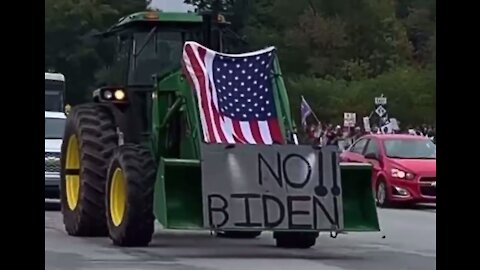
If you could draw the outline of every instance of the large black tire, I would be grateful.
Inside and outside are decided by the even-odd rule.
[[[117,148],[111,162],[108,170],[106,203],[107,207],[107,223],[109,231],[109,235],[115,245],[132,247],[147,246],[151,241],[154,230],[154,217],[153,210],[154,188],[156,173],[156,166],[149,149],[138,145],[126,144]]]
[[[220,231],[218,232],[217,233],[217,237],[224,238],[247,239],[252,239],[257,237],[261,235],[262,231]]]
[[[319,232],[274,232],[274,237],[276,241],[276,246],[283,248],[293,248],[306,249],[311,247],[315,245],[317,236],[318,238]]]
[[[61,206],[65,228],[68,234],[74,236],[107,236],[107,229],[105,215],[105,183],[108,164],[113,154],[113,150],[117,144],[117,137],[114,122],[107,110],[99,104],[85,104],[74,107],[67,118],[65,130],[62,144],[60,194]]]

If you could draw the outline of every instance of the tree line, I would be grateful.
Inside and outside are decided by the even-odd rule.
[[[341,121],[344,112],[355,112],[360,116],[368,116],[373,109],[373,98],[383,93],[388,98],[390,116],[398,118],[403,124],[435,123],[436,100],[436,0],[295,0],[185,0],[184,2],[195,5],[199,10],[220,7],[225,11],[234,31],[246,40],[251,50],[273,45],[277,47],[281,65],[295,115],[298,121],[298,109],[301,94],[305,97],[320,118],[326,121]],[[45,69],[53,68],[67,76],[70,103],[83,102],[98,81],[99,74],[113,61],[112,44],[92,42],[88,37],[111,26],[120,17],[146,8],[146,1],[139,0],[45,0]]]

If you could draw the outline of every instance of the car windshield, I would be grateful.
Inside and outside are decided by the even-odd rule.
[[[61,81],[51,80],[45,80],[45,110],[48,111],[55,111],[59,112],[63,111],[63,94],[65,86],[65,82]]]
[[[66,119],[56,118],[45,118],[45,139],[62,139],[64,131]]]
[[[60,112],[63,110],[62,102],[62,98],[61,93],[57,92],[46,92],[45,95],[45,110],[49,111],[53,111]]]
[[[436,145],[428,139],[389,139],[384,141],[384,145],[387,156],[391,158],[408,159],[436,159]]]

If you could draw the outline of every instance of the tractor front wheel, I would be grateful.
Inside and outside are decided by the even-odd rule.
[[[152,157],[150,150],[138,145],[127,144],[119,147],[116,150],[109,167],[106,189],[107,223],[109,231],[109,235],[115,245],[134,247],[147,246],[151,241],[154,229],[153,199],[155,178],[156,174],[155,163]]]

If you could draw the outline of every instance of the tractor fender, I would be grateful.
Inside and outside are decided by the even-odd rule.
[[[113,119],[115,124],[119,131],[123,133],[123,137],[124,143],[139,143],[140,138],[140,134],[138,133],[138,129],[133,128],[129,127],[127,113],[128,107],[123,107],[115,104],[109,103],[99,103],[103,106]]]

